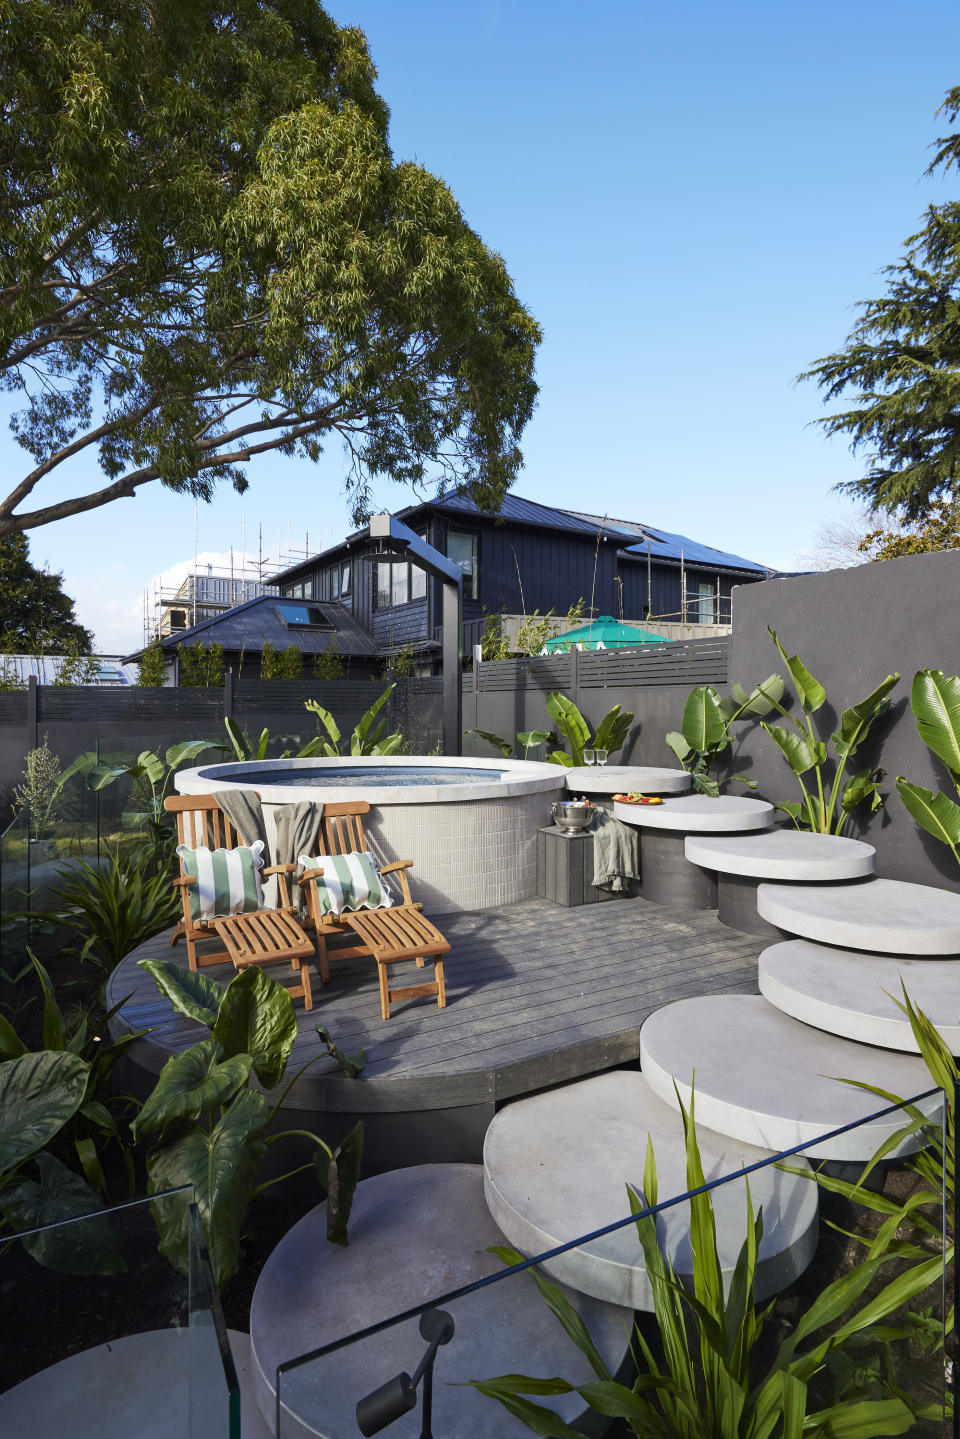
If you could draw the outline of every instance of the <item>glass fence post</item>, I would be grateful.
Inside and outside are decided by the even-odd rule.
[[[958,1363],[957,1336],[958,1308],[960,1304],[960,1267],[957,1260],[956,1246],[960,1225],[960,1201],[958,1197],[957,1178],[960,1171],[960,1152],[957,1147],[960,1128],[957,1123],[960,1081],[954,1078],[951,1115],[949,1096],[945,1093],[945,1119],[947,1142],[944,1146],[944,1183],[946,1195],[950,1196],[950,1176],[948,1166],[952,1164],[952,1212],[951,1217],[954,1248],[952,1294],[953,1330],[949,1349],[953,1419],[952,1429],[953,1439],[960,1439],[960,1367]],[[952,1119],[953,1128],[951,1153],[949,1124]]]

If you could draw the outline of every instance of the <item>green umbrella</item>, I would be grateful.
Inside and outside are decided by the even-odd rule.
[[[557,635],[547,641],[544,652],[548,653],[563,652],[576,645],[586,650],[606,649],[624,647],[634,647],[649,643],[669,642],[665,636],[644,630],[637,626],[621,622],[608,615],[604,615],[576,628]]]

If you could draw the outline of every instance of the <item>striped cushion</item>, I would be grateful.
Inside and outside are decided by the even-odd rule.
[[[324,876],[317,880],[317,895],[321,913],[341,913],[345,910],[370,909],[391,906],[393,901],[385,882],[380,878],[373,855],[368,852],[353,852],[339,856],[322,855],[313,857],[303,854],[299,856],[299,863],[305,870],[323,867]]]
[[[263,867],[263,841],[256,841],[251,847],[239,846],[230,850],[201,847],[194,849],[184,845],[177,846],[185,874],[197,876],[197,883],[189,887],[191,919],[195,922],[205,922],[221,916],[256,911],[262,907],[262,888],[259,870]]]

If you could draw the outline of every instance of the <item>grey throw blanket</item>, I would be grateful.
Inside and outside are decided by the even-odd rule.
[[[323,803],[307,801],[264,807],[255,792],[241,790],[215,791],[213,798],[247,845],[263,840],[267,865],[296,863],[300,854],[312,850],[316,852],[316,842],[323,811]],[[264,883],[264,903],[266,908],[275,908],[280,900],[277,877],[271,876]],[[301,913],[307,908],[305,898],[294,877],[289,877],[291,902],[296,912]]]
[[[617,894],[630,890],[630,881],[639,880],[639,848],[636,828],[620,821],[603,811],[599,811],[594,819],[592,829],[594,837],[594,886],[607,889]]]

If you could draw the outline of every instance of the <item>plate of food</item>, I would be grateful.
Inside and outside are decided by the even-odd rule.
[[[612,798],[615,802],[632,804],[653,805],[657,805],[664,802],[660,797],[652,796],[647,796],[638,792],[613,794]]]

